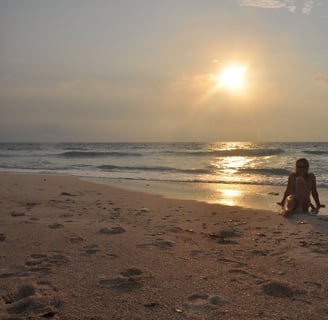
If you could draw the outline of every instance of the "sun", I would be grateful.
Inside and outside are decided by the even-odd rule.
[[[226,89],[232,92],[241,91],[245,86],[246,82],[246,78],[247,66],[232,64],[224,67],[223,67],[221,71],[218,75],[214,76],[215,85],[215,89]]]

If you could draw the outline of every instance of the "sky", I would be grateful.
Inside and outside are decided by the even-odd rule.
[[[328,0],[85,0],[0,0],[0,142],[140,142],[209,141],[328,141]],[[226,69],[232,66],[238,71],[229,78],[223,75]]]

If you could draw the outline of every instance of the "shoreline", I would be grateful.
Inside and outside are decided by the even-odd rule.
[[[56,176],[74,177],[83,181],[110,186],[129,191],[133,191],[147,193],[164,197],[169,199],[186,200],[191,200],[234,207],[235,206],[248,209],[261,210],[268,210],[280,214],[281,208],[276,203],[280,201],[285,190],[286,186],[265,185],[259,184],[259,185],[231,183],[227,184],[221,183],[172,182],[168,181],[116,179],[117,178],[101,177],[83,176],[61,172],[35,172],[11,170],[6,171],[0,170],[0,173],[17,174],[45,175]],[[322,204],[328,204],[328,188],[322,188],[318,188],[320,199]],[[319,215],[328,215],[328,206],[321,209]]]
[[[260,185],[238,184],[199,183],[174,182],[158,181],[128,180],[102,178],[82,178],[80,179],[100,184],[109,185],[126,190],[149,193],[155,195],[159,195],[169,199],[192,200],[204,202],[211,204],[215,204],[224,205],[232,207],[236,206],[249,209],[262,210],[268,210],[278,212],[279,208],[276,203],[284,191],[285,187],[279,186]]]
[[[79,179],[105,185],[109,185],[114,187],[130,191],[143,192],[165,197],[169,199],[186,200],[192,200],[204,202],[211,204],[216,204],[233,207],[237,206],[248,209],[273,211],[279,215],[281,208],[276,203],[280,201],[285,190],[285,186],[260,185],[240,184],[193,183],[175,182],[152,181],[136,180],[127,180],[104,178],[94,178],[82,177]],[[322,205],[328,203],[328,189],[319,188],[319,194]],[[328,215],[328,208],[321,208],[319,215]]]
[[[328,310],[324,303],[328,297],[328,281],[326,272],[328,261],[328,220],[325,216],[296,215],[287,219],[272,211],[248,209],[236,206],[225,206],[190,200],[170,199],[146,193],[125,190],[102,184],[96,184],[70,176],[0,173],[0,252],[0,319],[20,318],[81,319],[156,319],[267,319],[296,318],[327,319]]]

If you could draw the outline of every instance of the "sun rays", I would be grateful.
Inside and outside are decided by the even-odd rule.
[[[214,83],[214,90],[227,90],[232,93],[239,93],[245,89],[247,80],[246,75],[248,67],[244,65],[234,64],[230,64],[223,67],[216,75],[212,75],[212,80]]]

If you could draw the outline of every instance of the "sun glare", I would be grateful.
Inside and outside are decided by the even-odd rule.
[[[221,71],[218,75],[214,76],[215,86],[216,89],[226,89],[232,92],[237,91],[244,89],[246,81],[246,77],[245,77],[247,69],[247,67],[246,66],[238,65],[226,65]]]

